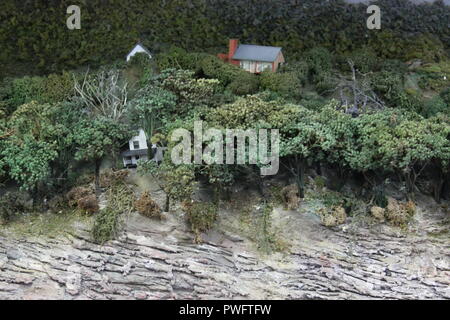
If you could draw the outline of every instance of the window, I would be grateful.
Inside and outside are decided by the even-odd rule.
[[[247,71],[251,71],[251,62],[249,61],[241,61],[241,68]]]
[[[139,141],[133,141],[133,148],[135,149],[139,149],[140,148]]]
[[[262,72],[262,68],[263,64],[262,62],[256,62],[256,72],[258,73]]]
[[[261,63],[261,72],[265,71],[269,71],[272,70],[272,65],[271,63],[263,62],[265,63]]]
[[[140,156],[136,155],[135,157],[136,161],[140,159]]]

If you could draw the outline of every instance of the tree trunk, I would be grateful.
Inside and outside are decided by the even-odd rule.
[[[304,177],[305,175],[305,163],[304,159],[300,159],[296,156],[294,160],[294,164],[290,167],[295,168],[293,169],[296,181],[296,183],[298,190],[299,196],[302,200],[305,196],[305,191],[304,193],[305,185]]]
[[[166,194],[165,205],[164,210],[165,212],[169,212],[170,208],[170,199],[169,195]]]

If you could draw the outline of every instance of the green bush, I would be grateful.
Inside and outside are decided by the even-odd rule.
[[[218,58],[211,55],[212,56],[207,56],[202,59],[201,64],[201,69],[205,75],[211,78],[217,79],[221,82],[223,86],[226,86],[232,82],[241,74],[245,72],[237,66],[227,63],[225,63]]]
[[[295,75],[302,86],[306,85],[308,78],[309,67],[307,62],[303,59],[299,59],[299,60],[292,62],[287,63],[282,66],[279,71],[280,73],[284,73],[295,74]]]
[[[300,102],[301,105],[308,109],[316,111],[319,111],[325,106],[329,103],[329,100],[321,96],[314,92],[308,92],[306,93],[305,93],[303,98]]]
[[[61,74],[51,74],[44,79],[43,84],[42,94],[41,98],[42,102],[61,102],[66,100],[74,94],[74,74],[69,72],[64,72]]]
[[[230,91],[237,95],[243,95],[252,94],[257,92],[259,88],[259,81],[258,77],[248,72],[244,71],[239,73],[238,73],[231,83],[227,87]]]
[[[439,113],[449,114],[450,110],[450,106],[439,96],[435,96],[424,103],[422,109],[420,113],[424,116],[426,117],[430,117],[435,115]]]
[[[302,83],[300,79],[298,78],[297,73],[293,72],[275,73],[271,71],[266,71],[261,74],[261,86],[263,89],[272,91],[281,94],[282,96],[286,96],[296,98],[300,98],[301,94]]]
[[[217,206],[213,204],[204,202],[188,202],[183,205],[186,214],[187,220],[190,226],[192,231],[195,235],[195,242],[201,242],[201,233],[207,231],[212,228],[213,225],[217,218]]]
[[[100,244],[103,244],[109,240],[115,238],[119,229],[119,217],[121,212],[115,208],[107,207],[99,212],[95,217],[94,225],[91,232],[93,237],[94,241]]]
[[[26,76],[22,78],[9,79],[9,78],[4,79],[2,87],[0,94],[0,98],[6,105],[7,112],[10,113],[14,112],[20,105],[24,104],[33,100],[37,101],[41,101],[43,93],[44,85],[44,79],[40,77],[32,77]]]
[[[189,70],[193,71],[197,73],[201,72],[202,68],[201,64],[204,58],[208,57],[208,54],[204,53],[188,52],[183,49],[178,47],[172,46],[168,51],[158,54],[156,58],[159,70],[163,70],[172,68],[179,69]]]
[[[317,47],[308,51],[305,56],[309,69],[309,74],[313,83],[317,83],[323,80],[324,74],[328,74],[332,70],[333,64],[333,56],[328,49],[321,47]]]
[[[381,71],[373,74],[370,79],[373,89],[388,106],[396,108],[400,108],[418,112],[421,108],[422,101],[420,96],[417,92],[405,90],[403,76],[394,72],[386,71]]]
[[[408,40],[404,54],[404,60],[419,59],[423,60],[425,62],[438,62],[448,58],[443,44],[440,39],[430,34],[422,34],[417,37]]]
[[[61,26],[67,7],[73,3],[69,0],[53,1],[36,0],[32,1],[8,0],[2,2],[0,25],[0,64],[8,64],[10,72],[16,73],[18,69],[9,66],[25,62],[41,71],[53,72],[85,65],[96,66],[125,56],[140,37],[154,53],[169,44],[191,51],[210,51],[214,53],[222,52],[229,36],[234,35],[247,43],[271,44],[283,47],[287,58],[301,56],[304,51],[318,45],[331,48],[341,54],[353,50],[370,42],[376,52],[380,51],[382,57],[402,57],[412,48],[411,54],[426,56],[436,48],[440,48],[431,40],[421,40],[419,44],[409,47],[406,38],[420,39],[417,35],[427,30],[441,40],[448,50],[448,23],[449,7],[439,2],[429,5],[414,5],[408,1],[378,0],[379,5],[383,8],[383,31],[389,29],[391,36],[381,36],[382,32],[369,32],[363,22],[367,17],[364,6],[335,1],[303,0],[301,5],[291,0],[271,0],[255,2],[248,6],[248,0],[229,1],[225,0],[210,1],[198,0],[158,0],[152,1],[130,0],[126,2],[115,1],[111,2],[100,0],[82,1],[82,30],[69,30]],[[168,29],[167,23],[171,18],[173,22]],[[425,55],[422,49],[430,48]]]
[[[450,106],[450,87],[449,87],[445,89],[440,92],[440,96],[447,105]]]
[[[350,53],[349,59],[353,61],[356,69],[362,73],[366,73],[377,70],[379,61],[378,58],[374,52],[369,48],[366,47],[355,51],[351,54]],[[348,69],[348,64],[347,66],[347,71]]]

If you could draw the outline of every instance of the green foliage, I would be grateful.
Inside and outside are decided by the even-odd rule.
[[[15,111],[20,105],[24,104],[33,100],[40,101],[42,96],[43,86],[43,78],[37,77],[31,77],[27,76],[22,78],[8,79],[9,78],[4,79],[2,84],[0,93],[0,97],[4,104],[6,109],[7,113],[11,113]]]
[[[176,166],[166,161],[163,165],[162,170],[164,170],[165,185],[164,190],[171,200],[178,201],[188,201],[191,199],[194,192],[195,182],[195,174],[193,165],[180,165]]]
[[[382,71],[374,73],[371,77],[371,83],[375,92],[379,95],[382,100],[388,104],[388,106],[395,108],[400,108],[412,111],[419,111],[422,103],[420,98],[417,93],[406,91],[404,87],[404,80],[402,75],[391,71]]]
[[[154,63],[146,53],[140,52],[133,56],[127,64],[125,68],[125,72],[127,76],[127,82],[133,84],[133,82],[137,82],[140,87],[145,86],[151,79],[154,75]],[[134,75],[137,79],[132,79]]]
[[[173,69],[177,69],[190,70],[196,73],[200,72],[201,68],[201,63],[203,59],[208,55],[204,53],[194,53],[188,52],[182,48],[172,46],[169,50],[161,53],[156,57],[158,66],[160,70]]]
[[[25,135],[22,140],[15,138],[9,139],[6,143],[5,148],[1,152],[5,164],[9,169],[9,176],[13,179],[20,185],[21,189],[28,190],[35,190],[37,187],[39,182],[43,182],[51,175],[51,169],[50,162],[56,159],[57,155],[58,155],[53,145],[43,141],[39,141],[28,135]]]
[[[67,173],[75,151],[74,136],[74,127],[78,125],[82,116],[75,104],[66,102],[53,104],[41,104],[33,101],[19,107],[11,116],[5,124],[5,131],[10,133],[0,143],[4,145],[4,158],[0,157],[0,162],[3,162],[3,167],[9,167],[10,176],[20,183],[24,189],[32,189],[37,186],[38,182],[44,182],[48,186],[60,181],[49,178],[63,178]],[[35,178],[26,177],[32,175],[32,171],[36,173]],[[20,177],[21,170],[24,177]],[[16,155],[18,159],[13,159]],[[16,168],[14,172],[11,168]]]
[[[244,129],[261,127],[278,128],[282,128],[286,123],[290,122],[297,113],[298,106],[288,104],[288,105],[280,103],[276,101],[265,101],[257,95],[248,96],[240,98],[231,104],[224,105],[211,111],[207,116],[207,120],[212,125],[217,127],[228,128]]]
[[[310,81],[315,87],[318,93],[325,94],[330,93],[335,86],[335,84],[332,71],[334,58],[330,51],[325,48],[321,47],[317,47],[308,51],[305,56],[307,64],[309,69],[308,74]]]
[[[311,110],[318,111],[328,104],[329,101],[325,98],[321,96],[314,92],[307,92],[303,95],[303,99],[300,100],[300,105],[304,106],[306,108]]]
[[[441,3],[417,5],[405,0],[396,1],[382,0],[377,2],[383,9],[383,30],[370,32],[362,21],[366,20],[366,6],[333,1],[302,0],[302,5],[290,0],[270,0],[248,4],[247,0],[230,1],[226,0],[211,1],[197,0],[144,1],[132,0],[127,2],[94,0],[82,3],[82,30],[69,30],[61,26],[67,7],[73,3],[67,0],[52,2],[40,0],[24,3],[18,0],[4,0],[1,5],[0,34],[1,51],[0,63],[13,65],[24,62],[34,71],[53,72],[85,65],[95,66],[124,57],[140,37],[150,50],[158,52],[163,46],[171,45],[193,51],[203,51],[220,52],[229,37],[237,36],[247,43],[271,44],[284,47],[287,57],[300,57],[305,50],[319,45],[336,51],[341,54],[350,52],[359,47],[370,45],[380,57],[404,58],[406,54],[434,58],[435,52],[441,52],[441,47],[426,33],[431,33],[448,47],[448,32],[449,7]],[[420,33],[428,40],[421,40]],[[14,73],[18,68],[10,68]],[[166,27],[170,20],[170,28]]]
[[[42,102],[52,103],[65,101],[74,94],[74,80],[75,74],[68,72],[64,72],[61,74],[51,74],[46,77],[43,83],[43,87],[41,99]]]
[[[130,132],[124,124],[118,123],[108,119],[95,119],[93,120],[82,120],[75,129],[74,137],[77,148],[74,156],[76,160],[95,161],[99,160],[109,153],[117,152],[122,143],[130,136]]]
[[[139,163],[138,172],[143,175],[149,174],[156,180],[160,188],[166,193],[166,206],[165,211],[169,211],[169,205],[170,201],[190,201],[194,192],[195,182],[195,173],[193,165],[174,165],[170,159],[164,159],[163,163],[160,165],[153,161],[142,161]],[[166,152],[166,157],[169,157],[171,152],[169,147],[169,152]]]
[[[217,208],[214,204],[203,202],[189,202],[184,205],[184,209],[186,213],[187,220],[191,228],[195,235],[195,242],[201,242],[201,232],[205,232],[212,228],[213,225],[217,218]]]
[[[445,62],[431,64],[427,64],[420,68],[418,71],[421,76],[421,78],[419,82],[419,86],[423,89],[438,91],[438,92],[444,89],[449,86],[450,80],[450,62],[444,61]]]
[[[291,75],[288,78],[295,76],[298,79],[294,81],[299,81],[303,87],[306,83],[308,79],[309,69],[308,63],[305,59],[301,59],[299,60],[291,61],[283,65],[282,66],[279,70],[279,72],[283,73],[287,73]]]
[[[276,73],[269,71],[261,73],[261,88],[272,91],[280,94],[286,97],[299,98],[301,95],[302,81],[299,77],[297,72],[291,71],[292,72]]]
[[[376,71],[378,68],[379,60],[375,53],[370,48],[366,47],[357,50],[351,53],[351,54],[348,58],[354,62],[355,67],[359,72],[366,73]],[[348,68],[347,62],[345,63],[347,68]]]
[[[177,96],[177,102],[185,107],[183,108],[177,108],[178,114],[186,113],[192,105],[207,104],[208,100],[217,90],[219,83],[217,79],[196,79],[194,76],[194,72],[186,70],[181,70],[169,69],[164,71],[154,80],[159,82],[161,87],[166,90],[170,91]]]
[[[450,87],[448,87],[446,88],[440,92],[440,96],[445,103],[449,106],[450,106]]]
[[[436,96],[426,101],[421,112],[422,115],[428,118],[429,117],[434,116],[439,113],[449,114],[450,112],[450,105],[445,102],[440,96]]]
[[[228,86],[228,89],[232,92],[237,95],[244,95],[253,94],[257,92],[259,88],[259,81],[258,77],[251,73],[244,71],[239,73]]]
[[[97,215],[96,213],[94,224],[91,231],[94,241],[100,244],[103,244],[109,240],[114,239],[117,235],[120,229],[120,218],[122,214],[129,214],[133,208],[134,196],[133,190],[125,184],[123,180],[120,179],[115,181],[115,183],[111,184],[106,192],[107,204],[106,208],[102,209]]]
[[[95,217],[94,225],[91,232],[94,240],[95,241],[100,244],[102,244],[116,237],[119,227],[119,218],[120,212],[112,207],[107,207],[99,212]]]
[[[4,79],[0,87],[0,100],[8,114],[14,112],[20,105],[28,103],[34,100],[40,103],[51,103],[64,101],[73,94],[73,73],[64,72],[61,75],[57,74],[51,74],[46,77],[32,77],[26,76],[22,78],[16,78],[12,79],[8,78]]]
[[[438,62],[448,57],[446,53],[445,48],[443,44],[440,39],[428,33],[426,33],[418,36],[418,37],[411,39],[407,42],[404,54],[403,60],[420,59],[426,62]]]
[[[171,92],[156,86],[147,86],[139,91],[134,99],[131,101],[129,106],[130,112],[128,116],[131,122],[135,125],[143,129],[151,138],[158,130],[162,129],[163,124],[169,122],[174,114],[178,111],[176,107],[177,96]]]
[[[257,92],[259,87],[259,80],[257,76],[243,70],[235,65],[223,62],[218,58],[212,55],[208,55],[203,57],[200,63],[201,70],[207,77],[219,80],[221,84],[235,94],[240,95],[252,94]]]

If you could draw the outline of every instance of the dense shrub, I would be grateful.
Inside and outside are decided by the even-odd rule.
[[[418,69],[418,72],[422,75],[419,82],[419,86],[424,89],[429,90],[440,91],[444,89],[449,86],[450,80],[450,62],[444,61],[445,62],[431,64],[427,64]]]
[[[97,243],[102,244],[112,239],[117,235],[119,228],[119,216],[121,212],[114,208],[110,207],[106,207],[106,208],[100,211],[95,217],[94,224],[92,230],[92,234],[93,238]]]
[[[448,105],[440,96],[436,96],[432,98],[427,100],[424,104],[422,110],[419,110],[421,114],[426,117],[430,117],[435,115],[439,113],[442,113],[449,114],[450,110],[450,105]]]
[[[396,200],[392,198],[388,198],[388,204],[385,211],[385,216],[389,222],[396,226],[403,226],[409,221],[411,217],[415,214],[416,208],[415,204],[411,201],[404,203],[400,203]]]
[[[327,227],[334,227],[342,224],[345,223],[347,216],[346,212],[344,208],[340,206],[336,206],[329,208],[325,208],[320,211],[320,215],[322,224]]]
[[[8,78],[4,79],[0,86],[0,100],[8,113],[14,112],[20,105],[34,101],[41,103],[51,103],[64,101],[72,95],[74,90],[74,73],[64,72],[61,74],[51,74],[45,77],[33,77],[27,76],[20,78],[16,78],[12,79]]]
[[[261,86],[263,89],[272,91],[280,94],[287,97],[298,98],[302,95],[301,94],[302,83],[298,76],[296,72],[292,72],[276,73],[270,71],[261,73]]]
[[[191,228],[195,235],[195,242],[201,242],[201,233],[207,231],[212,228],[213,225],[217,218],[217,208],[214,204],[203,202],[184,202],[183,205],[183,209],[186,214],[187,220]]]
[[[291,210],[299,209],[298,208],[300,204],[300,198],[298,192],[297,186],[293,185],[289,185],[289,186],[283,188],[280,193],[281,198],[286,209]]]
[[[301,56],[305,50],[319,45],[344,53],[368,44],[382,57],[403,57],[408,51],[422,53],[422,48],[430,47],[426,55],[436,49],[434,42],[422,41],[420,45],[408,47],[407,38],[420,39],[417,34],[431,33],[448,47],[449,39],[448,23],[449,17],[449,7],[441,3],[417,5],[405,0],[396,1],[386,0],[377,1],[383,9],[383,30],[370,32],[362,22],[367,19],[365,3],[356,5],[333,1],[302,0],[302,5],[290,0],[271,0],[249,4],[247,0],[230,1],[226,0],[209,1],[200,0],[140,1],[136,0],[110,3],[100,0],[92,0],[82,4],[82,31],[72,31],[60,25],[64,19],[67,7],[73,3],[67,0],[52,2],[40,0],[32,1],[6,0],[1,2],[0,37],[1,48],[0,63],[14,65],[18,62],[27,62],[32,68],[53,72],[86,64],[95,66],[118,58],[122,59],[139,38],[151,51],[159,51],[166,45],[173,45],[194,51],[204,51],[208,49],[215,53],[220,52],[229,37],[240,37],[244,42],[278,45],[285,48],[286,57]],[[167,22],[170,18],[172,23],[167,28]],[[384,36],[385,30],[391,32]],[[16,73],[17,68],[10,67]]]
[[[109,188],[116,185],[124,183],[125,179],[127,178],[129,174],[129,170],[119,170],[107,169],[101,172],[99,181],[100,183],[100,187],[105,188]]]
[[[330,51],[325,48],[321,47],[317,47],[310,50],[306,53],[305,58],[308,64],[309,74],[313,83],[317,83],[319,81],[323,78],[323,74],[326,74],[330,72],[333,66],[333,56]]]
[[[404,79],[402,75],[391,71],[381,71],[373,74],[370,78],[371,83],[374,90],[389,107],[405,109],[418,112],[421,108],[422,103],[420,95],[414,91],[410,92],[404,89]]]
[[[143,215],[150,218],[160,218],[162,217],[162,213],[161,209],[157,203],[153,200],[149,192],[145,191],[141,196],[134,204],[135,209],[142,215]]]
[[[201,64],[204,58],[208,56],[206,53],[195,53],[187,52],[185,49],[173,46],[172,45],[170,49],[159,54],[156,57],[158,67],[160,70],[171,69],[171,68],[189,70],[199,73],[203,69]]]
[[[253,94],[257,92],[259,88],[259,81],[258,77],[251,73],[244,71],[237,75],[227,87],[230,91],[237,95],[244,95]]]
[[[308,79],[309,67],[307,62],[303,57],[302,59],[296,60],[295,61],[291,60],[287,63],[286,63],[280,68],[279,72],[284,73],[294,74],[299,82],[300,82],[303,87],[306,83]]]
[[[211,78],[218,79],[224,87],[229,84],[241,74],[245,72],[237,66],[221,61],[220,59],[216,57],[211,55],[206,57],[202,59],[201,64],[201,68],[203,73],[207,76]]]
[[[450,106],[450,87],[447,87],[447,88],[443,90],[440,92],[440,96],[447,105]]]
[[[355,67],[359,72],[366,73],[377,70],[378,68],[379,60],[375,53],[370,48],[366,47],[357,50],[353,52],[349,55],[348,59],[352,60]],[[348,63],[345,66],[347,69],[343,70],[348,70]]]
[[[96,196],[94,195],[91,195],[78,199],[77,204],[77,208],[83,212],[83,213],[92,214],[97,213],[99,210],[99,204]]]

